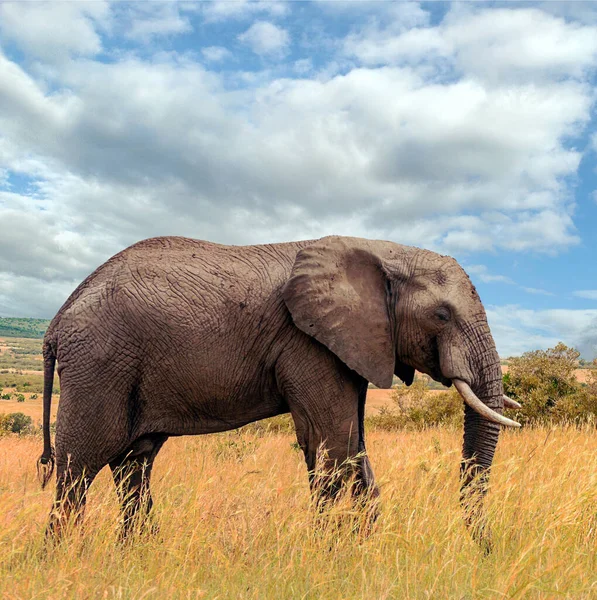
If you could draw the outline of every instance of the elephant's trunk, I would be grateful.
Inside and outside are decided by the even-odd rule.
[[[468,525],[472,527],[474,538],[483,545],[486,551],[490,551],[491,543],[490,532],[486,526],[482,508],[483,498],[487,491],[489,472],[493,459],[499,435],[500,425],[482,416],[467,403],[465,407],[463,456],[461,467],[461,501],[465,509],[465,517]],[[483,404],[500,416],[504,406],[504,401],[501,369],[498,356],[492,338],[488,347],[482,354],[486,359],[490,357],[494,360],[478,366],[477,377],[472,387],[475,394]]]

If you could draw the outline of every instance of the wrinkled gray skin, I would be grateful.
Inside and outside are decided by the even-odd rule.
[[[49,434],[49,412],[54,361],[58,361],[61,391],[56,433],[57,498],[48,529],[56,533],[72,509],[83,509],[86,490],[100,469],[109,463],[123,500],[125,531],[138,511],[150,509],[149,480],[153,461],[167,437],[224,431],[290,411],[311,476],[320,444],[327,450],[324,473],[357,454],[353,493],[375,498],[377,493],[371,468],[366,456],[363,423],[368,380],[380,387],[390,387],[394,373],[410,385],[416,368],[448,386],[455,377],[467,382],[482,401],[500,413],[503,407],[500,363],[480,298],[464,271],[453,258],[389,242],[343,237],[271,245],[236,247],[177,237],[142,240],[105,262],[74,291],[52,322],[45,337],[44,450],[39,466],[44,484],[49,479],[55,462]],[[471,489],[472,475],[486,474],[491,464],[500,428],[466,407],[463,458],[473,468],[463,471],[463,490]],[[337,488],[330,480],[310,478],[321,498],[333,496]]]

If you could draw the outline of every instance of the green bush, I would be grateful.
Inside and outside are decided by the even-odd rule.
[[[546,351],[538,350],[526,353],[509,361],[509,372],[503,377],[505,393],[522,404],[522,409],[505,411],[507,415],[525,424],[574,423],[595,423],[597,419],[597,370],[593,369],[588,384],[580,384],[575,376],[580,354],[577,350],[568,347],[561,342]]]
[[[419,430],[431,427],[446,426],[451,427],[460,426],[463,421],[463,403],[461,397],[455,389],[437,392],[430,391],[429,378],[423,375],[417,377],[410,387],[403,386],[395,388],[392,394],[393,407],[383,407],[378,414],[367,417],[366,422],[371,428],[388,431],[392,431],[405,429],[410,430]]]
[[[20,412],[15,413],[5,414],[0,414],[0,433],[7,434],[5,433],[26,434],[33,433],[34,431],[33,425],[31,417]]]

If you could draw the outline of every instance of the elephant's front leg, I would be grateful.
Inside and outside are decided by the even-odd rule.
[[[316,500],[321,507],[336,499],[340,491],[350,484],[352,497],[375,518],[378,493],[370,463],[365,453],[364,436],[364,406],[367,383],[353,372],[347,372],[346,377],[339,377],[337,373],[330,373],[328,380],[322,378],[307,387],[300,385],[295,388],[299,393],[286,395],[295,426],[298,442],[305,455],[311,488]]]
[[[365,438],[365,430],[364,426],[366,398],[368,386],[368,382],[362,378],[359,388],[358,403],[358,417],[359,437],[357,474],[353,491],[354,497],[370,502],[379,497],[379,490],[376,484],[372,468],[368,457],[366,453]],[[374,518],[377,518],[377,503],[374,501],[375,510]]]
[[[298,442],[303,451],[308,470],[311,489],[319,504],[324,504],[335,499],[343,488],[352,480],[354,490],[362,488],[366,480],[360,474],[366,472],[359,468],[361,459],[358,454],[357,425],[357,420],[349,420],[339,424],[313,422],[312,415],[306,414],[297,409],[291,410],[295,423]]]

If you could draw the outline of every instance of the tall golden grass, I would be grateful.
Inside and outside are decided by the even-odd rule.
[[[109,471],[102,472],[90,490],[84,529],[70,532],[58,547],[45,546],[43,531],[54,490],[40,491],[35,475],[35,461],[41,450],[39,438],[8,436],[0,439],[0,598],[89,598],[148,599],[152,598],[275,599],[358,599],[597,598],[597,437],[593,430],[539,428],[502,433],[486,505],[494,536],[494,552],[486,558],[471,540],[463,524],[458,499],[458,472],[462,432],[443,429],[393,433],[373,432],[368,437],[369,452],[382,492],[381,516],[368,538],[350,532],[350,506],[340,504],[329,517],[347,512],[338,527],[315,526],[303,460],[290,435],[244,433],[169,440],[157,459],[152,479],[158,535],[140,535],[124,547],[117,543],[118,507]]]

